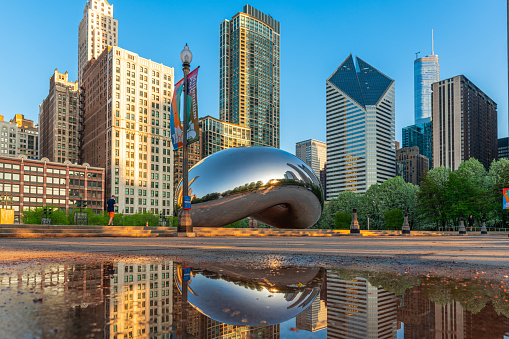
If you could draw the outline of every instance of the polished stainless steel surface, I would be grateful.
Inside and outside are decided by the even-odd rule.
[[[220,227],[248,217],[252,217],[262,222],[275,227],[305,229],[316,223],[322,212],[324,200],[323,193],[319,180],[309,166],[300,159],[285,151],[268,147],[247,147],[227,149],[213,154],[196,164],[189,172],[189,195],[192,200],[192,207],[191,212],[193,227]],[[178,202],[182,202],[182,181],[177,192]]]
[[[315,268],[287,268],[277,267],[266,269],[249,268],[234,266],[221,266],[223,267],[192,268],[190,279],[187,283],[187,301],[205,315],[215,320],[226,324],[244,326],[272,325],[281,323],[295,317],[309,307],[315,299],[319,297],[325,273],[325,269]],[[176,281],[178,289],[182,292],[181,267],[177,268]]]

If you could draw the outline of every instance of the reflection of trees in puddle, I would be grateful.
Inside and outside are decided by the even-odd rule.
[[[509,295],[499,283],[479,280],[456,279],[452,278],[400,275],[387,273],[383,273],[337,269],[335,272],[343,278],[347,280],[352,280],[358,277],[362,277],[368,280],[374,286],[380,286],[389,292],[399,296],[416,286],[421,286],[422,293],[435,303],[441,305],[449,304],[455,301],[459,301],[464,309],[475,314],[479,312],[488,302],[492,302],[497,312],[509,318]]]
[[[367,281],[371,286],[379,288],[365,293],[376,299],[381,289],[388,292],[397,297],[397,308],[393,308],[383,316],[387,319],[397,313],[397,323],[404,323],[404,336],[419,338],[423,337],[476,338],[502,338],[505,333],[509,332],[509,294],[505,292],[504,287],[499,282],[423,276],[419,277],[393,274],[339,269],[328,271],[328,285],[332,284],[330,277],[334,276],[349,283]],[[329,334],[338,326],[341,330],[347,330],[356,324],[356,318],[347,318],[346,324],[339,321],[329,321]],[[372,334],[382,335],[378,332],[380,325],[388,326],[391,324],[379,324],[366,324],[366,332],[371,328]],[[365,298],[365,308],[380,306],[380,300],[371,306],[369,298]],[[328,308],[328,316],[334,318],[334,312],[342,312],[341,308],[337,310]],[[329,301],[334,294],[328,293]]]

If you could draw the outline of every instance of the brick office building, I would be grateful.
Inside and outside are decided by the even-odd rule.
[[[12,198],[12,207],[15,211],[15,214],[19,216],[19,212],[25,209],[45,206],[51,206],[67,210],[72,209],[76,201],[80,198],[86,200],[88,205],[96,214],[104,210],[105,192],[105,169],[92,167],[87,164],[81,165],[73,165],[68,160],[65,164],[52,162],[45,158],[38,160],[32,160],[22,156],[15,158],[0,156],[0,193]]]

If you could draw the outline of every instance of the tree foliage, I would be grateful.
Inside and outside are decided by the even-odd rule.
[[[403,212],[399,209],[397,208],[385,211],[384,215],[385,225],[385,229],[394,230],[400,230],[404,221],[404,217]]]
[[[357,208],[359,222],[361,229],[367,229],[368,220],[371,229],[383,229],[387,223],[385,216],[387,211],[400,210],[401,214],[408,213],[409,222],[412,229],[421,229],[433,227],[458,226],[460,218],[467,219],[468,215],[473,215],[476,225],[481,225],[482,220],[486,220],[488,226],[508,227],[509,219],[509,210],[502,210],[502,188],[509,188],[509,159],[503,159],[492,162],[488,171],[484,167],[478,160],[472,158],[460,164],[457,170],[453,172],[450,168],[438,167],[431,170],[424,176],[419,186],[404,182],[403,178],[395,177],[387,180],[380,185],[376,184],[371,185],[365,193],[341,192],[338,197],[326,203],[322,216],[314,228],[332,229],[335,225],[335,217],[337,213],[345,213],[351,215],[353,208]]]
[[[349,229],[352,221],[352,215],[348,213],[342,212],[337,212],[334,218],[335,228],[338,229]]]

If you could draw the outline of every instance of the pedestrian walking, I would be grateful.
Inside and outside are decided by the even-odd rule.
[[[115,215],[115,203],[116,205],[115,197],[113,194],[112,196],[107,202],[107,211],[109,215],[110,220],[109,218],[108,226],[113,226],[113,219]]]
[[[468,219],[468,224],[470,228],[470,232],[474,231],[473,230],[474,220],[472,215],[470,215]]]

